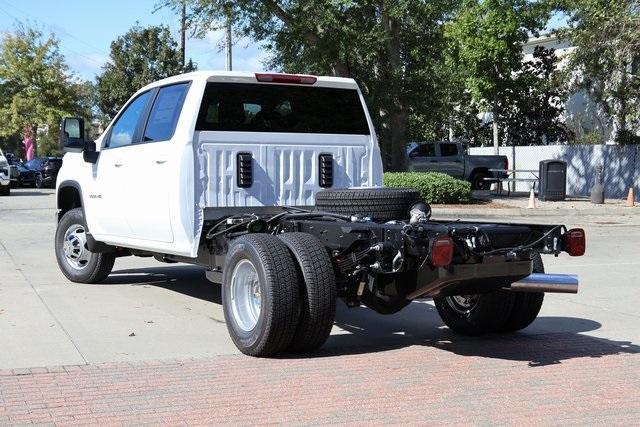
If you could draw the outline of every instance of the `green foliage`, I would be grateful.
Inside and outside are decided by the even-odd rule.
[[[570,77],[573,90],[584,90],[606,115],[614,129],[614,137],[620,144],[634,141],[629,136],[640,131],[640,79],[638,75],[640,71],[640,2],[636,0],[558,0],[562,8],[570,17],[569,22],[570,28],[562,33],[562,37],[568,37],[576,48],[571,53],[568,69],[574,72]]]
[[[470,124],[475,131],[479,131],[479,123],[470,120],[480,107],[486,111],[493,111],[495,121],[499,118],[499,106],[505,102],[508,95],[517,85],[517,76],[522,67],[522,44],[533,34],[543,28],[548,19],[548,12],[539,2],[524,0],[464,0],[460,9],[452,21],[445,25],[445,38],[447,42],[447,66],[452,71],[448,87],[449,93],[448,98],[458,113],[451,116],[455,121],[462,121],[466,130]],[[470,109],[468,100],[476,105]],[[498,146],[498,141],[494,139],[494,144]]]
[[[578,135],[568,140],[568,144],[583,145],[595,145],[604,143],[604,139],[602,134],[598,132],[586,132]]]
[[[58,47],[58,41],[53,35],[45,36],[39,29],[18,25],[14,32],[5,34],[0,43],[0,136],[15,137],[24,134],[31,134],[40,129],[39,135],[57,127],[62,116],[78,113],[82,108],[77,100],[81,83],[73,78]],[[56,152],[56,147],[45,143],[39,154],[45,155]]]
[[[420,191],[421,195],[426,202],[433,204],[446,204],[467,203],[471,201],[471,186],[469,182],[456,179],[446,174],[433,172],[433,173],[406,172],[396,173],[388,172],[384,174],[384,186],[389,187],[412,188]]]
[[[571,136],[561,118],[567,93],[560,80],[559,74],[556,70],[557,60],[554,50],[536,46],[533,53],[533,59],[523,63],[522,70],[514,79],[514,83],[510,89],[505,92],[504,99],[498,104],[498,120],[504,124],[506,142],[510,145],[537,145],[545,142],[549,144],[567,141]]]
[[[124,104],[137,90],[150,83],[163,78],[194,70],[195,66],[190,60],[183,69],[181,62],[181,58],[176,42],[171,35],[168,26],[152,26],[144,28],[137,25],[111,43],[110,61],[103,67],[103,72],[97,78],[98,107],[108,118],[112,118]]]

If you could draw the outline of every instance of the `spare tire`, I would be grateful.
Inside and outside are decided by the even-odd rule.
[[[360,188],[356,189],[338,189],[324,190],[316,193],[316,210],[351,215],[355,215],[369,217],[376,221],[404,220],[409,218],[409,211],[412,205],[422,200],[417,190],[405,188]]]

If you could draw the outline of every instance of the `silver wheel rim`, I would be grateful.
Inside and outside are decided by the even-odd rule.
[[[257,271],[251,261],[244,259],[237,264],[232,273],[230,290],[232,311],[235,322],[242,330],[247,332],[253,330],[257,324],[261,313],[261,289]]]
[[[63,252],[66,262],[73,268],[77,270],[81,270],[87,267],[90,259],[91,253],[86,246],[86,234],[84,226],[77,224],[73,224],[66,230],[63,241]]]
[[[445,297],[445,300],[450,307],[457,313],[461,315],[466,315],[470,313],[476,306],[478,302],[479,296],[477,295],[457,295],[455,296],[449,296]]]

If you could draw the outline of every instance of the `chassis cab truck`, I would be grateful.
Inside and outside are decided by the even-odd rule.
[[[586,251],[584,230],[549,225],[435,221],[430,209],[415,190],[382,188],[382,162],[372,122],[357,84],[352,79],[298,75],[200,71],[173,77],[150,84],[135,93],[96,141],[86,141],[82,118],[64,118],[60,132],[60,144],[67,153],[57,179],[58,222],[55,240],[55,254],[62,273],[72,282],[93,283],[107,279],[118,256],[152,256],[162,262],[183,262],[203,266],[208,279],[222,286],[222,303],[228,331],[239,350],[248,355],[265,356],[284,351],[309,352],[321,347],[331,332],[338,298],[351,307],[364,305],[382,314],[395,313],[418,298],[432,298],[445,324],[464,335],[516,331],[529,325],[539,313],[545,292],[577,292],[578,280],[572,275],[545,275],[540,254],[580,256]]]

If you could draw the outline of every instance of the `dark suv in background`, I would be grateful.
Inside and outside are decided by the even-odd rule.
[[[38,188],[51,187],[55,186],[57,175],[62,165],[62,158],[54,157],[37,157],[18,166],[19,177],[18,178],[18,182],[20,186],[30,185],[34,185]]]

